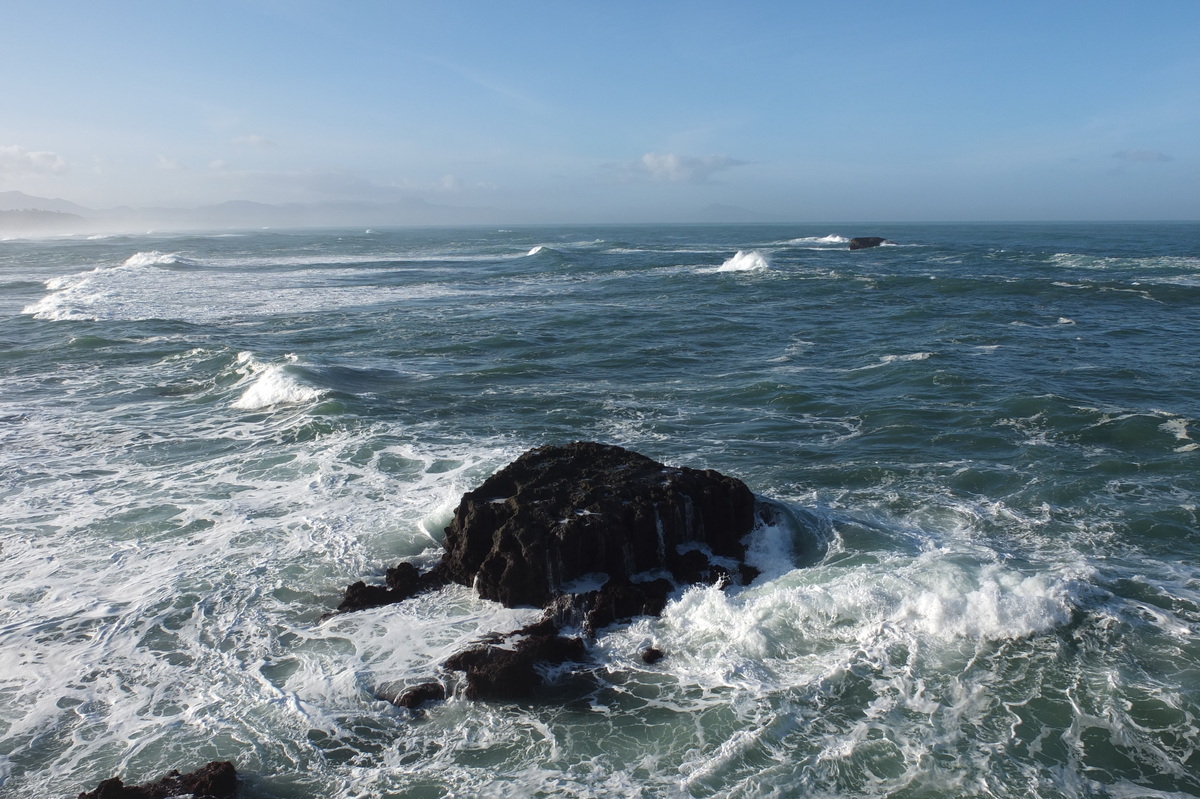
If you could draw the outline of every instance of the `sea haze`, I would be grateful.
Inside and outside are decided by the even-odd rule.
[[[72,796],[115,774],[136,783],[219,759],[236,763],[245,797],[451,796],[1179,796],[1200,794],[1200,452],[1200,224],[1041,225],[847,226],[754,225],[331,230],[0,241],[0,791],[9,797]],[[536,609],[506,609],[454,586],[390,607],[330,617],[346,585],[404,559],[432,562],[459,496],[530,447],[580,439],[620,444],[670,464],[712,468],[737,477],[788,511],[750,536],[750,558],[764,574],[747,588],[695,587],[675,594],[663,615],[603,631],[576,673],[556,673],[547,700],[507,705],[452,698],[417,717],[378,698],[439,676],[439,663],[474,640],[536,620]],[[850,252],[849,237],[881,235],[895,244]],[[649,645],[667,654],[651,666],[638,656]]]

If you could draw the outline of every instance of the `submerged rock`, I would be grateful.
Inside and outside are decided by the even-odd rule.
[[[370,586],[360,581],[348,587],[339,612],[393,603],[449,582],[475,587],[480,597],[500,602],[508,607],[532,606],[546,609],[542,620],[513,634],[506,645],[481,644],[449,658],[443,667],[466,673],[466,696],[479,699],[512,699],[532,695],[542,684],[544,667],[583,660],[587,650],[582,638],[559,635],[568,627],[589,636],[608,625],[643,615],[660,615],[671,592],[684,583],[748,582],[758,573],[744,562],[744,539],[756,524],[756,498],[743,482],[714,471],[667,466],[630,450],[589,441],[532,449],[464,495],[445,534],[443,557],[438,565],[423,574],[409,563],[388,569],[386,586]],[[429,685],[411,701],[424,702],[438,692]],[[578,588],[588,582],[602,584],[591,591]]]
[[[876,247],[886,244],[894,244],[896,243],[881,237],[856,237],[849,240],[849,250],[855,250]]]
[[[647,664],[654,664],[665,658],[665,653],[659,649],[654,647],[649,647],[641,652],[641,659]]]
[[[417,711],[426,702],[445,700],[446,696],[445,686],[438,682],[427,682],[408,689],[393,701],[396,705]]]
[[[236,795],[237,777],[236,770],[232,763],[227,761],[213,761],[191,773],[183,774],[173,771],[156,782],[127,787],[118,776],[102,781],[94,791],[80,793],[77,799],[167,799],[179,796],[191,796],[197,799],[230,799]]]

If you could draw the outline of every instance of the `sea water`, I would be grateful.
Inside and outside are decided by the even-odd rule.
[[[72,796],[115,774],[136,783],[218,759],[237,764],[243,797],[629,796],[634,797],[1176,797],[1200,794],[1200,224],[1198,225],[685,226],[318,231],[0,241],[0,795],[18,797]],[[547,695],[532,702],[491,703],[452,698],[416,716],[385,701],[405,687],[441,677],[439,663],[468,644],[537,619],[536,609],[506,609],[454,586],[389,607],[330,617],[346,585],[404,559],[431,564],[459,496],[528,448],[579,439],[620,444],[670,464],[716,469],[744,480],[776,513],[747,542],[763,576],[746,588],[693,587],[675,594],[663,614],[604,630],[589,647],[589,662],[553,675]],[[853,235],[884,235],[896,245],[849,252]],[[667,653],[651,666],[638,656],[648,645]]]

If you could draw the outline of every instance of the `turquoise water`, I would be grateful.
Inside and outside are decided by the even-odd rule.
[[[1104,796],[1200,796],[1200,478],[1200,224],[1114,225],[613,227],[279,232],[0,242],[0,795],[71,796],[114,774],[140,782],[219,758],[236,762],[246,797],[491,796]],[[458,496],[531,446],[582,439],[622,444],[665,462],[722,470],[790,509],[789,518],[755,533],[750,547],[765,575],[743,591],[696,588],[677,595],[661,619],[643,619],[600,635],[584,674],[563,674],[546,701],[500,706],[453,699],[417,719],[377,697],[438,676],[441,660],[481,636],[522,626],[538,613],[497,607],[456,586],[391,607],[326,619],[345,585],[405,558],[432,559]],[[898,245],[849,252],[846,236],[885,235]],[[652,643],[669,656],[650,667],[637,655]]]

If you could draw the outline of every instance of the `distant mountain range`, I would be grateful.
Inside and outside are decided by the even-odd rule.
[[[441,205],[414,198],[382,203],[356,202],[298,203],[275,205],[248,201],[233,201],[190,208],[170,208],[166,207],[91,209],[66,200],[35,197],[19,191],[2,191],[0,195],[0,234],[57,234],[158,230],[175,230],[332,227],[382,227],[510,224],[535,223],[539,220],[493,208]],[[691,214],[681,221],[709,223],[737,223],[774,221],[764,215],[736,206],[710,205]]]
[[[508,220],[496,209],[437,205],[416,199],[384,203],[334,203],[274,205],[247,201],[233,201],[190,208],[171,208],[165,207],[92,209],[64,200],[35,197],[18,191],[0,192],[0,231],[51,230],[62,232],[162,229],[238,229],[265,227],[299,228],[306,227],[448,225],[488,224]]]

